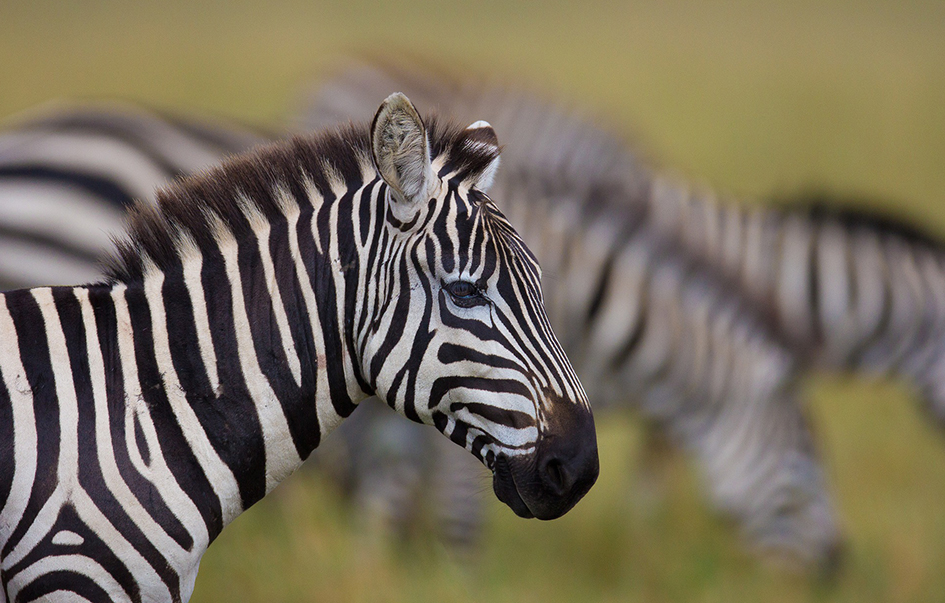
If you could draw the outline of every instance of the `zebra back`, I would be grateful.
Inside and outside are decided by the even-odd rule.
[[[676,179],[660,179],[655,183],[652,204],[656,212],[655,221],[662,235],[716,268],[771,318],[778,332],[814,366],[832,370],[848,370],[903,377],[910,383],[931,418],[945,427],[945,242],[915,226],[881,212],[863,209],[863,199],[853,200],[829,194],[799,194],[774,206],[752,206],[722,201],[710,191],[694,189]]]
[[[206,116],[176,117],[126,103],[110,102],[83,104],[56,102],[7,120],[0,131],[0,288],[9,289],[51,284],[75,284],[94,280],[102,274],[97,260],[109,246],[111,237],[121,232],[123,211],[137,199],[153,202],[156,189],[182,176],[193,174],[219,162],[222,157],[244,151],[268,139],[268,135]]]

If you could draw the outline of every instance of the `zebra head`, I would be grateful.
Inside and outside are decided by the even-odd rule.
[[[489,124],[478,121],[464,130],[441,131],[433,121],[428,129],[409,100],[401,94],[391,95],[378,110],[371,127],[371,149],[378,175],[376,194],[385,218],[377,239],[388,248],[373,276],[377,280],[365,305],[372,310],[360,337],[362,370],[379,396],[407,418],[432,425],[482,461],[492,471],[495,494],[521,517],[556,518],[568,510],[590,489],[599,472],[594,421],[583,389],[549,325],[542,301],[539,266],[528,248],[485,192],[499,164],[497,137]]]

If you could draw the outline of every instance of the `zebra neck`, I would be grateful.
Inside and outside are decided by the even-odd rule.
[[[331,332],[299,302],[304,296],[275,282],[270,263],[242,267],[236,260],[237,252],[221,246],[221,257],[185,257],[178,270],[148,270],[140,283],[113,285],[106,293],[114,310],[115,337],[127,404],[138,423],[150,422],[155,435],[154,442],[145,442],[152,455],[185,457],[185,465],[199,465],[205,478],[194,490],[203,490],[208,508],[220,507],[221,528],[289,476],[358,402],[349,392],[360,391],[345,379],[343,351],[332,344],[345,338],[337,330]],[[134,427],[147,434],[149,428]]]

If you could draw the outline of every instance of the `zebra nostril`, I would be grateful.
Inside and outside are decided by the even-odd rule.
[[[560,497],[568,491],[569,487],[567,472],[562,461],[554,456],[546,462],[541,472],[541,477],[546,487]]]

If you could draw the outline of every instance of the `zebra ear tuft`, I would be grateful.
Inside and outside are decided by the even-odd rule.
[[[430,155],[430,148],[425,127],[416,109],[406,96],[401,93],[394,93],[383,102],[373,120],[371,130],[372,155],[378,172],[392,190],[393,211],[396,218],[407,222],[415,212],[417,202],[425,201],[434,179]]]
[[[479,120],[468,126],[464,133],[467,146],[480,153],[490,158],[483,169],[478,172],[474,185],[480,190],[487,191],[493,182],[500,163],[498,138],[494,129],[487,121]]]

